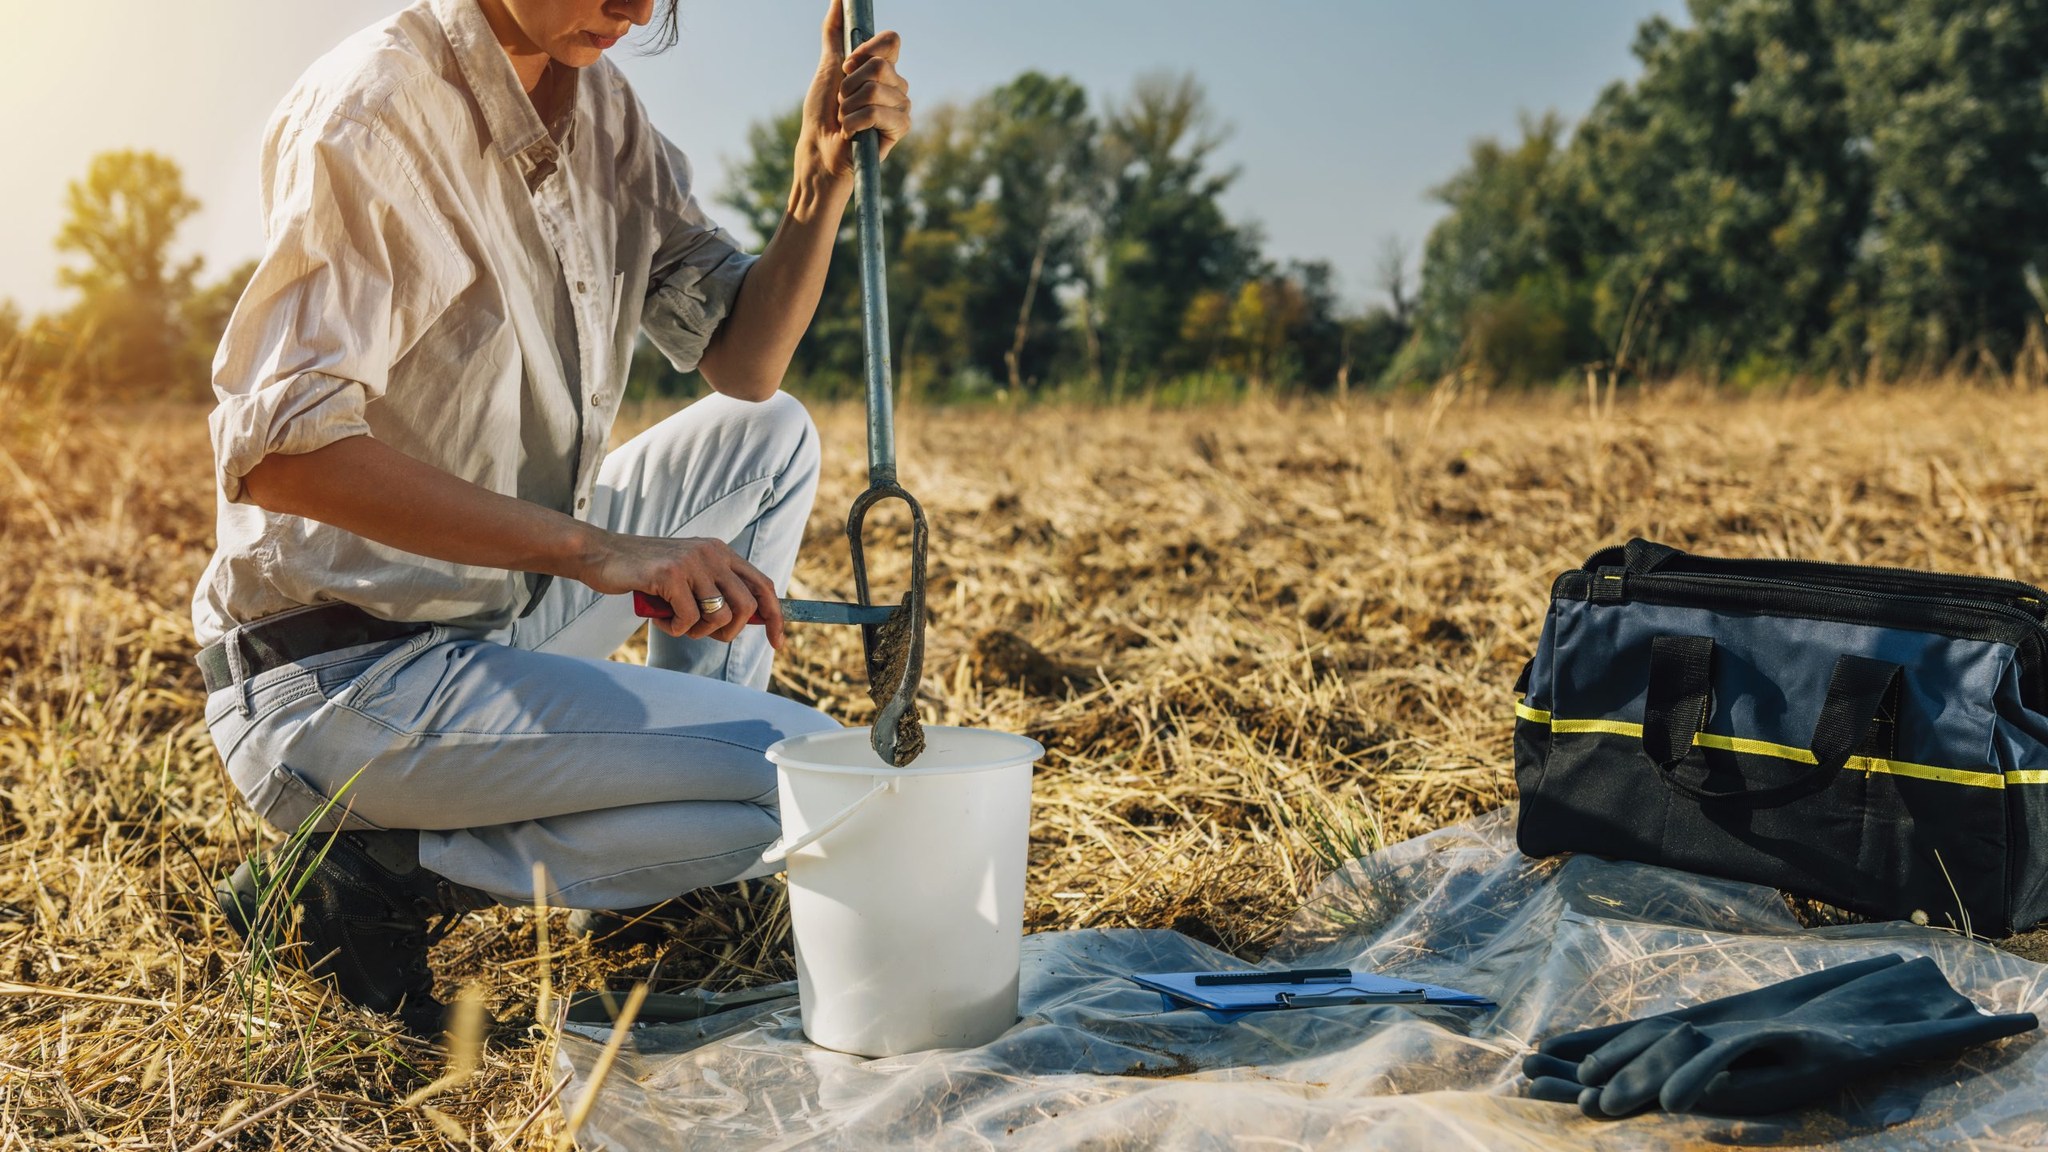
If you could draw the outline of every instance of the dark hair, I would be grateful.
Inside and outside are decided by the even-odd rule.
[[[656,15],[649,25],[647,35],[640,50],[646,54],[654,54],[662,52],[674,46],[680,39],[679,0],[663,0]]]

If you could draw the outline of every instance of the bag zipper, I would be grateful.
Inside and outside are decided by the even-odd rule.
[[[1765,558],[1718,558],[1678,552],[1642,576],[1720,576],[1810,583],[1894,595],[1932,595],[1938,598],[1994,602],[2015,608],[2037,621],[2048,621],[2048,592],[2021,581],[1890,567]],[[1623,549],[1608,549],[1586,565],[1588,571],[1612,564],[1622,566]]]
[[[2021,582],[1982,577],[1800,561],[1753,561],[1759,566],[1758,577],[1774,579],[1782,577],[1892,595],[1921,595],[1931,593],[1938,598],[1988,602],[2021,611],[2038,623],[2048,617],[2048,593]]]
[[[2036,711],[2048,711],[2048,684],[2040,673],[2048,666],[2048,626],[2030,612],[1999,600],[1888,593],[1840,583],[1824,588],[1761,577],[1657,572],[1626,575],[1619,600],[1786,616],[1805,616],[1860,625],[1893,625],[1965,639],[2004,643],[2016,649],[2023,701]],[[1589,601],[1594,573],[1581,569],[1562,573],[1553,588],[1553,597]]]

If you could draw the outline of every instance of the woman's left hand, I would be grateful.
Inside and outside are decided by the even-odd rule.
[[[885,157],[911,130],[911,106],[907,83],[897,70],[902,40],[894,31],[879,32],[849,55],[844,49],[844,20],[841,0],[833,0],[822,28],[823,45],[819,67],[806,94],[796,159],[799,179],[809,172],[836,182],[848,180],[853,172],[853,136],[872,127],[880,132],[880,152]]]

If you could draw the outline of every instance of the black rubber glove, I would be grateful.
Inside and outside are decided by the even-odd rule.
[[[1581,1079],[1581,1062],[1598,1051],[1602,1059],[1595,1064],[1593,1085],[1604,1084],[1614,1071],[1682,1023],[1700,1024],[1782,1017],[1814,998],[1854,980],[1905,963],[1899,955],[1887,955],[1821,970],[1747,992],[1653,1016],[1570,1033],[1540,1042],[1537,1052],[1524,1059],[1523,1073],[1531,1082],[1530,1096],[1555,1102],[1580,1103],[1589,1083]],[[1587,1103],[1599,1098],[1597,1089]]]
[[[1698,1111],[1724,1115],[1758,1115],[1787,1110],[1828,1095],[1856,1079],[1902,1062],[1948,1058],[1971,1046],[2033,1029],[2038,1023],[2032,1014],[1988,1016],[1954,990],[1929,958],[1907,962],[1894,955],[1827,970],[1751,992],[1657,1017],[1554,1038],[1524,1062],[1533,1097],[1576,1102],[1589,1117],[1619,1117],[1659,1104],[1673,1112]]]

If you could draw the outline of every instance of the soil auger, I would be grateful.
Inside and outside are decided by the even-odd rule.
[[[862,301],[869,468],[869,485],[851,505],[846,528],[858,600],[863,605],[873,604],[863,542],[865,515],[880,501],[896,499],[908,506],[912,524],[909,588],[885,622],[861,626],[871,695],[877,709],[869,741],[882,760],[896,766],[907,765],[924,750],[925,740],[915,698],[921,680],[926,606],[927,520],[920,504],[898,483],[893,420],[892,376],[884,259],[879,134],[871,128],[858,134],[854,141],[857,223]],[[849,55],[874,34],[873,0],[843,0],[846,51]]]
[[[862,307],[869,485],[851,504],[846,527],[858,604],[789,600],[781,602],[786,620],[860,624],[870,696],[877,710],[870,733],[870,746],[883,761],[898,768],[912,762],[926,747],[916,701],[922,673],[926,602],[927,521],[921,505],[897,481],[892,385],[881,211],[880,144],[876,129],[860,132],[853,141]],[[911,519],[909,587],[898,604],[888,608],[874,603],[862,538],[867,514],[876,504],[895,499],[907,505]],[[843,0],[847,54],[873,36],[873,0]],[[669,618],[670,605],[656,596],[635,592],[635,612],[644,617]]]

